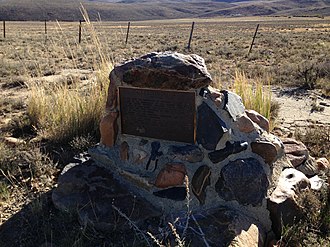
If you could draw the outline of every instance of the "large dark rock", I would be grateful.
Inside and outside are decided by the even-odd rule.
[[[205,149],[210,150],[214,150],[223,135],[225,131],[227,131],[225,124],[215,113],[207,104],[203,102],[198,108],[197,131],[197,142],[202,145]]]
[[[175,201],[181,201],[185,200],[187,195],[187,191],[185,187],[173,187],[171,188],[170,188],[154,192],[153,194],[158,197],[163,198],[169,199]]]
[[[135,87],[166,89],[187,90],[200,88],[209,85],[212,80],[210,75],[208,72],[203,58],[194,54],[190,55],[186,55],[174,52],[163,52],[161,53],[153,52],[116,66],[110,75],[111,83],[115,83],[117,85],[121,85],[125,83]]]
[[[149,219],[161,214],[151,205],[144,200],[138,198],[119,184],[113,177],[109,170],[95,165],[90,160],[81,164],[76,165],[72,164],[65,168],[64,173],[58,178],[58,186],[53,190],[52,199],[55,206],[60,209],[66,211],[74,210],[78,212],[79,219],[84,224],[92,224],[97,230],[104,231],[111,231],[118,229],[127,228],[127,220],[120,216],[112,206],[113,205],[123,213],[130,216],[128,217],[137,224],[142,224]]]
[[[261,203],[266,196],[266,194],[269,183],[266,175],[261,164],[260,164],[258,160],[251,158],[246,159],[239,159],[229,163],[228,165],[224,166],[220,173],[220,177],[215,186],[215,188],[221,198],[228,201],[233,200],[237,200],[240,204],[244,205],[251,204],[255,206]]]

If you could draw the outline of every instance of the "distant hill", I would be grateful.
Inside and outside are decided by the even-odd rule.
[[[120,21],[135,20],[164,19],[208,17],[229,16],[243,16],[266,15],[321,15],[330,16],[330,0],[243,0],[146,0],[51,0],[0,0],[0,20],[60,20],[75,21],[83,18],[82,17],[79,9],[81,1],[88,11],[90,18],[94,20],[101,16],[102,20]]]

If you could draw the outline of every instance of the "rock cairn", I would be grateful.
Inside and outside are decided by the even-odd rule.
[[[113,186],[115,191],[125,194],[131,203],[133,195],[143,207],[144,217],[133,215],[134,219],[145,219],[146,203],[150,206],[150,217],[154,217],[157,213],[165,217],[176,216],[187,216],[187,204],[191,214],[195,215],[209,243],[226,242],[223,236],[224,232],[230,232],[231,240],[244,243],[244,235],[255,234],[248,241],[252,241],[251,246],[263,246],[266,234],[272,227],[277,235],[282,228],[281,214],[287,214],[287,223],[300,213],[294,206],[298,191],[309,189],[320,189],[323,185],[323,180],[314,178],[322,170],[328,169],[325,160],[317,162],[309,156],[306,148],[294,140],[282,140],[269,133],[269,123],[267,119],[255,111],[245,109],[240,96],[226,90],[221,91],[211,87],[212,80],[207,70],[203,59],[196,55],[185,55],[166,51],[165,53],[152,53],[116,66],[110,74],[110,83],[105,113],[100,123],[101,140],[99,145],[88,152],[97,165],[112,174],[103,178],[116,180],[121,186]],[[194,139],[188,143],[171,140],[171,133],[164,133],[169,139],[161,139],[144,136],[144,130],[138,135],[123,134],[122,104],[118,91],[122,88],[162,90],[169,92],[190,92],[194,93],[193,111]],[[111,202],[102,201],[102,208],[108,203],[110,207],[124,202],[113,192],[106,192],[105,195],[111,194]],[[54,196],[58,205],[62,208],[61,200],[63,192],[59,186]],[[201,238],[193,242],[194,247],[203,242]],[[213,239],[214,231],[218,231],[217,240]],[[213,226],[208,225],[207,220],[213,220]],[[214,218],[218,219],[220,223],[214,223]],[[64,185],[69,180],[62,179]],[[170,94],[167,102],[171,102]],[[125,188],[124,192],[119,187]]]

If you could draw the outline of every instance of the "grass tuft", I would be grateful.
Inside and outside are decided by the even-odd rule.
[[[246,108],[254,110],[258,112],[265,117],[270,120],[271,116],[271,107],[272,103],[271,98],[271,92],[269,79],[266,80],[268,85],[266,88],[261,80],[262,79],[256,79],[255,82],[252,82],[246,77],[244,72],[236,71],[234,80],[233,87],[234,92],[241,96],[243,102]]]

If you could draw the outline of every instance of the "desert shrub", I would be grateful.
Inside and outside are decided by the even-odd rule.
[[[234,92],[241,96],[242,100],[244,104],[247,109],[252,109],[258,112],[270,120],[271,114],[271,93],[270,84],[268,81],[268,85],[265,86],[261,80],[262,79],[257,79],[253,82],[247,78],[243,72],[236,71],[233,86]]]
[[[330,216],[328,194],[328,190],[324,187],[319,191],[307,190],[302,193],[297,202],[302,211],[303,218],[297,222],[292,226],[287,226],[283,228],[282,233],[282,237],[279,243],[280,246],[329,246],[330,242],[330,226],[329,222]]]
[[[28,182],[30,187],[33,182],[42,182],[42,186],[46,186],[50,182],[49,178],[51,178],[57,171],[56,165],[52,161],[46,154],[42,153],[39,147],[25,144],[21,144],[15,147],[8,146],[4,142],[0,142],[0,177],[1,181],[5,181],[10,183],[12,185],[26,186]]]
[[[313,157],[325,157],[330,160],[330,126],[322,126],[314,125],[316,126],[311,126],[305,129],[300,129],[298,127],[295,131],[295,138],[303,142],[307,147]]]

